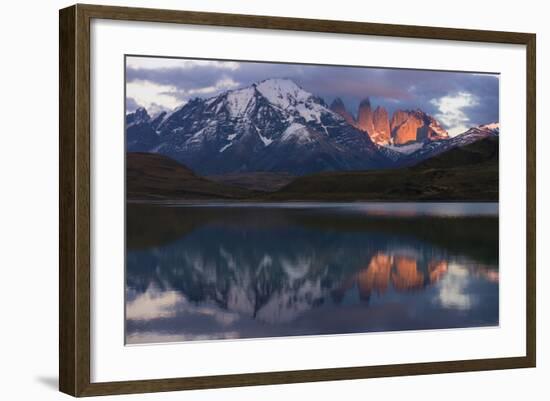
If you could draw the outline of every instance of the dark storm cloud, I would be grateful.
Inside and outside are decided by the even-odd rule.
[[[375,68],[266,63],[238,62],[234,69],[224,68],[219,64],[194,65],[181,68],[173,66],[162,68],[145,68],[127,67],[127,82],[139,81],[171,86],[176,89],[168,93],[183,101],[195,96],[209,97],[231,88],[243,87],[268,78],[290,78],[308,91],[323,98],[328,104],[337,97],[342,98],[348,109],[355,115],[360,101],[368,96],[374,106],[380,105],[386,107],[391,114],[398,109],[414,109],[419,108],[434,115],[442,112],[434,100],[466,94],[472,95],[476,105],[462,106],[462,110],[466,115],[469,126],[498,121],[499,80],[497,75],[450,72]]]

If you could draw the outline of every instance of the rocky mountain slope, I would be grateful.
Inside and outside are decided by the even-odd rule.
[[[391,122],[391,129],[393,144],[402,145],[412,142],[424,142],[448,138],[448,134],[433,117],[428,115],[421,110],[407,111],[398,110],[393,116]]]
[[[369,171],[326,172],[298,178],[278,191],[269,195],[269,200],[317,200],[340,201],[365,200],[373,201],[402,200],[411,201],[415,200],[478,201],[498,201],[498,136],[491,136],[463,146],[457,146],[413,166],[393,169]]]
[[[214,182],[198,176],[185,166],[165,156],[147,153],[126,153],[126,194],[128,200],[197,199],[228,199],[251,197],[254,193],[240,188]]]
[[[443,153],[454,148],[467,146],[486,138],[498,138],[500,130],[500,126],[497,122],[492,124],[482,125],[477,127],[473,127],[463,133],[451,138],[438,139],[423,143],[421,147],[416,148],[409,148],[412,152],[403,147],[391,147],[390,150],[396,150],[402,154],[398,164],[405,165],[413,165]]]
[[[247,182],[257,181],[253,174],[271,173],[298,176],[321,172],[386,169],[413,165],[457,146],[463,146],[486,137],[500,134],[498,123],[473,128],[452,139],[435,118],[420,110],[397,110],[391,117],[385,108],[380,106],[373,108],[368,97],[360,103],[356,119],[341,99],[335,99],[330,107],[320,98],[308,92],[289,79],[268,79],[244,88],[225,92],[208,99],[195,98],[169,113],[164,112],[151,117],[143,107],[126,116],[126,143],[128,152],[146,152],[164,155],[182,163],[198,174],[212,176],[223,182],[223,176],[244,177]]]
[[[127,128],[127,145],[129,151],[147,151],[166,155],[185,164],[201,175],[257,171],[284,172],[300,175],[321,171],[351,170],[386,167],[390,162],[378,149],[369,137],[329,109],[323,100],[306,91],[289,79],[269,79],[241,89],[226,92],[209,99],[194,99],[160,119],[152,119],[149,125],[142,123],[146,118],[130,123]],[[142,109],[133,114],[145,114]]]
[[[356,121],[353,116],[346,108],[342,100],[338,98],[331,104],[331,109],[342,116],[348,123],[367,133],[373,142],[381,146],[394,145],[403,145],[415,143],[424,143],[435,140],[446,139],[449,137],[447,132],[439,123],[435,118],[418,109],[416,110],[396,110],[390,121],[389,114],[384,107],[378,106],[373,110],[369,98],[364,99],[359,105]]]

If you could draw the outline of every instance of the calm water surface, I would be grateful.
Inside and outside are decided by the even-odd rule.
[[[490,326],[499,325],[498,218],[498,203],[360,203],[338,204],[295,203],[275,204],[210,204],[129,204],[127,210],[126,341],[130,344],[233,338],[248,338]]]

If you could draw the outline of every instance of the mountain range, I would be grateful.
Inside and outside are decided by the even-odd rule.
[[[172,111],[150,116],[143,107],[126,116],[126,152],[140,152],[155,153],[167,156],[183,164],[198,174],[215,176],[256,172],[284,173],[299,176],[322,172],[384,169],[410,166],[457,146],[463,146],[483,138],[499,136],[499,123],[475,127],[455,137],[450,137],[435,118],[420,110],[398,110],[390,117],[388,111],[378,105],[374,110],[368,97],[360,103],[356,118],[347,110],[342,100],[337,98],[329,107],[323,99],[308,92],[289,79],[268,79],[243,88],[227,91],[209,99],[195,98]]]
[[[413,143],[420,143],[449,138],[447,131],[442,127],[436,119],[419,109],[415,110],[397,110],[390,120],[388,112],[384,107],[378,106],[373,111],[369,97],[361,101],[357,113],[357,119],[347,110],[343,102],[340,98],[336,98],[331,105],[331,110],[339,114],[351,125],[368,134],[372,141],[381,146],[388,145],[403,145]]]
[[[498,137],[488,137],[466,145],[453,147],[435,156],[426,159],[412,166],[392,169],[357,171],[324,172],[296,178],[285,186],[269,194],[268,198],[273,201],[299,200],[304,201],[322,200],[327,201],[355,201],[359,200],[398,201],[498,201],[499,176],[498,161],[499,146]]]
[[[151,153],[129,152],[126,158],[126,184],[127,198],[131,201],[156,200],[244,200],[253,202],[272,201],[414,201],[498,201],[499,175],[498,156],[499,144],[498,137],[487,137],[463,146],[457,146],[412,166],[391,169],[325,172],[299,176],[271,173],[248,173],[207,176],[201,177],[185,166],[166,156]]]

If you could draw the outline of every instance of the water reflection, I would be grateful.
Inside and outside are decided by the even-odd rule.
[[[381,331],[498,325],[498,218],[490,213],[475,213],[475,206],[460,206],[460,210],[470,210],[471,216],[463,214],[446,217],[445,204],[438,205],[436,216],[429,216],[424,213],[405,216],[401,213],[365,214],[365,204],[350,205],[283,207],[180,207],[129,205],[127,230],[126,339],[128,343],[141,343],[194,340],[328,334]]]

